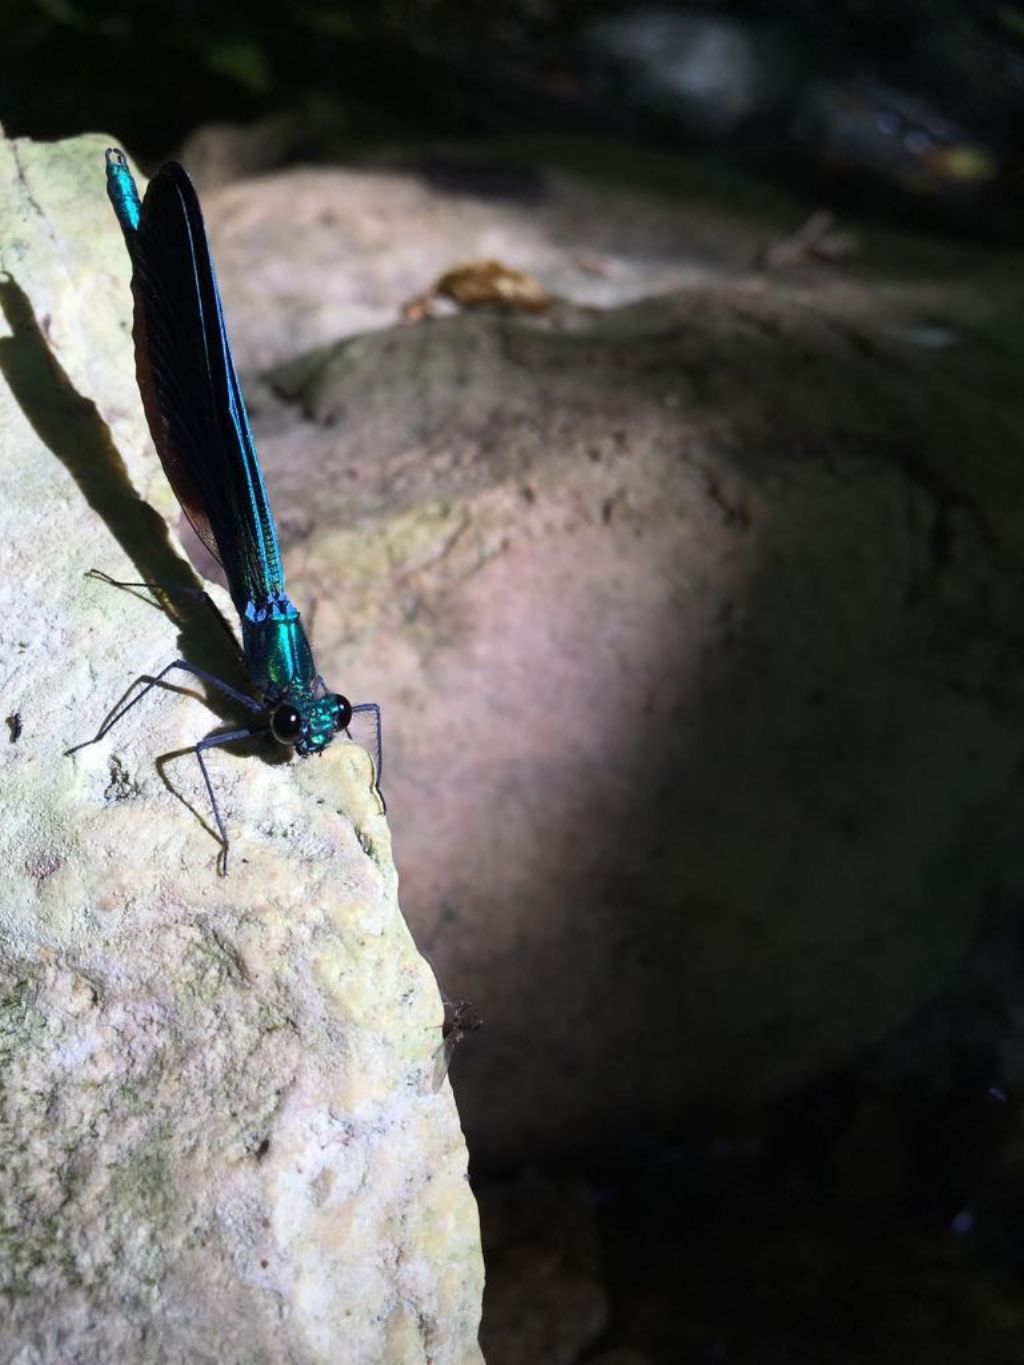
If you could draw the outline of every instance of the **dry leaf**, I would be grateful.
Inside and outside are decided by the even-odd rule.
[[[437,298],[448,298],[463,308],[497,306],[510,310],[539,313],[549,310],[554,300],[532,275],[508,266],[496,259],[483,259],[458,265],[440,277],[430,291],[411,300],[403,306],[401,314],[404,323],[417,323],[433,315]]]

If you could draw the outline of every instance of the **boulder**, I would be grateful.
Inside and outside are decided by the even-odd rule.
[[[104,191],[103,138],[89,137],[52,145],[0,141],[0,434],[5,548],[0,639],[7,732],[0,748],[4,816],[0,824],[0,1225],[0,1357],[21,1362],[210,1360],[255,1362],[480,1361],[476,1340],[483,1280],[476,1209],[466,1181],[467,1156],[449,1086],[435,1094],[431,1081],[443,1010],[437,988],[401,917],[389,830],[364,750],[339,741],[317,762],[293,761],[258,744],[211,753],[211,776],[233,842],[229,875],[219,878],[209,805],[190,746],[233,715],[230,701],[179,676],[174,690],[154,690],[100,742],[68,758],[64,750],[90,737],[133,680],[181,657],[243,686],[228,638],[201,600],[118,589],[85,574],[94,567],[121,579],[197,585],[169,523],[178,513],[145,430],[133,368],[128,260]],[[214,587],[215,603],[232,619],[226,597]]]
[[[252,373],[256,430],[282,526],[291,578],[311,608],[318,651],[337,686],[384,705],[384,779],[409,919],[454,999],[470,998],[487,1025],[460,1048],[453,1067],[474,1155],[483,1168],[606,1143],[654,1142],[694,1115],[756,1103],[855,1056],[933,995],[974,934],[1022,890],[1022,430],[1017,351],[1006,323],[1021,292],[1009,260],[895,236],[869,235],[849,259],[772,271],[753,265],[780,227],[778,211],[700,193],[694,182],[643,192],[545,168],[546,199],[524,204],[438,190],[412,171],[304,170],[228,185],[210,195],[210,220],[224,245],[229,317],[236,305]],[[541,317],[486,310],[397,327],[402,304],[460,261],[487,256],[531,272],[562,301]]]

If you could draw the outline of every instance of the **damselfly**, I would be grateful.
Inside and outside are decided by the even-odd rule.
[[[172,670],[188,673],[226,693],[255,717],[246,727],[205,736],[194,746],[222,843],[221,870],[226,871],[229,841],[204,758],[208,749],[263,734],[303,755],[322,752],[338,733],[347,733],[354,715],[368,713],[374,720],[377,782],[381,771],[380,714],[376,703],[351,704],[343,695],[329,691],[319,674],[298,612],[287,595],[275,526],[228,341],[217,282],[197,195],[183,167],[170,161],[153,177],[141,201],[123,152],[113,149],[106,153],[107,188],[132,260],[137,375],[148,423],[168,480],[200,540],[224,568],[230,594],[240,618],[244,664],[254,695],[247,695],[184,659],[173,661],[109,717],[94,738],[68,752],[94,744]]]

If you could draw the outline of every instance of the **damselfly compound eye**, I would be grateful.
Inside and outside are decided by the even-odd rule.
[[[338,707],[335,723],[335,731],[342,732],[347,730],[352,720],[353,709],[348,699],[336,693],[334,699]]]
[[[302,734],[302,717],[296,708],[288,704],[282,704],[276,708],[271,717],[270,724],[272,734],[277,741],[283,744],[295,744]]]

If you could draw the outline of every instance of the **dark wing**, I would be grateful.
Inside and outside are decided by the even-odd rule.
[[[198,536],[224,566],[236,606],[241,612],[247,601],[284,594],[284,579],[272,516],[226,334],[216,277],[196,192],[183,167],[171,161],[149,183],[134,232],[119,211],[134,266],[133,286],[136,302],[136,352],[139,381],[149,425],[169,481]]]

